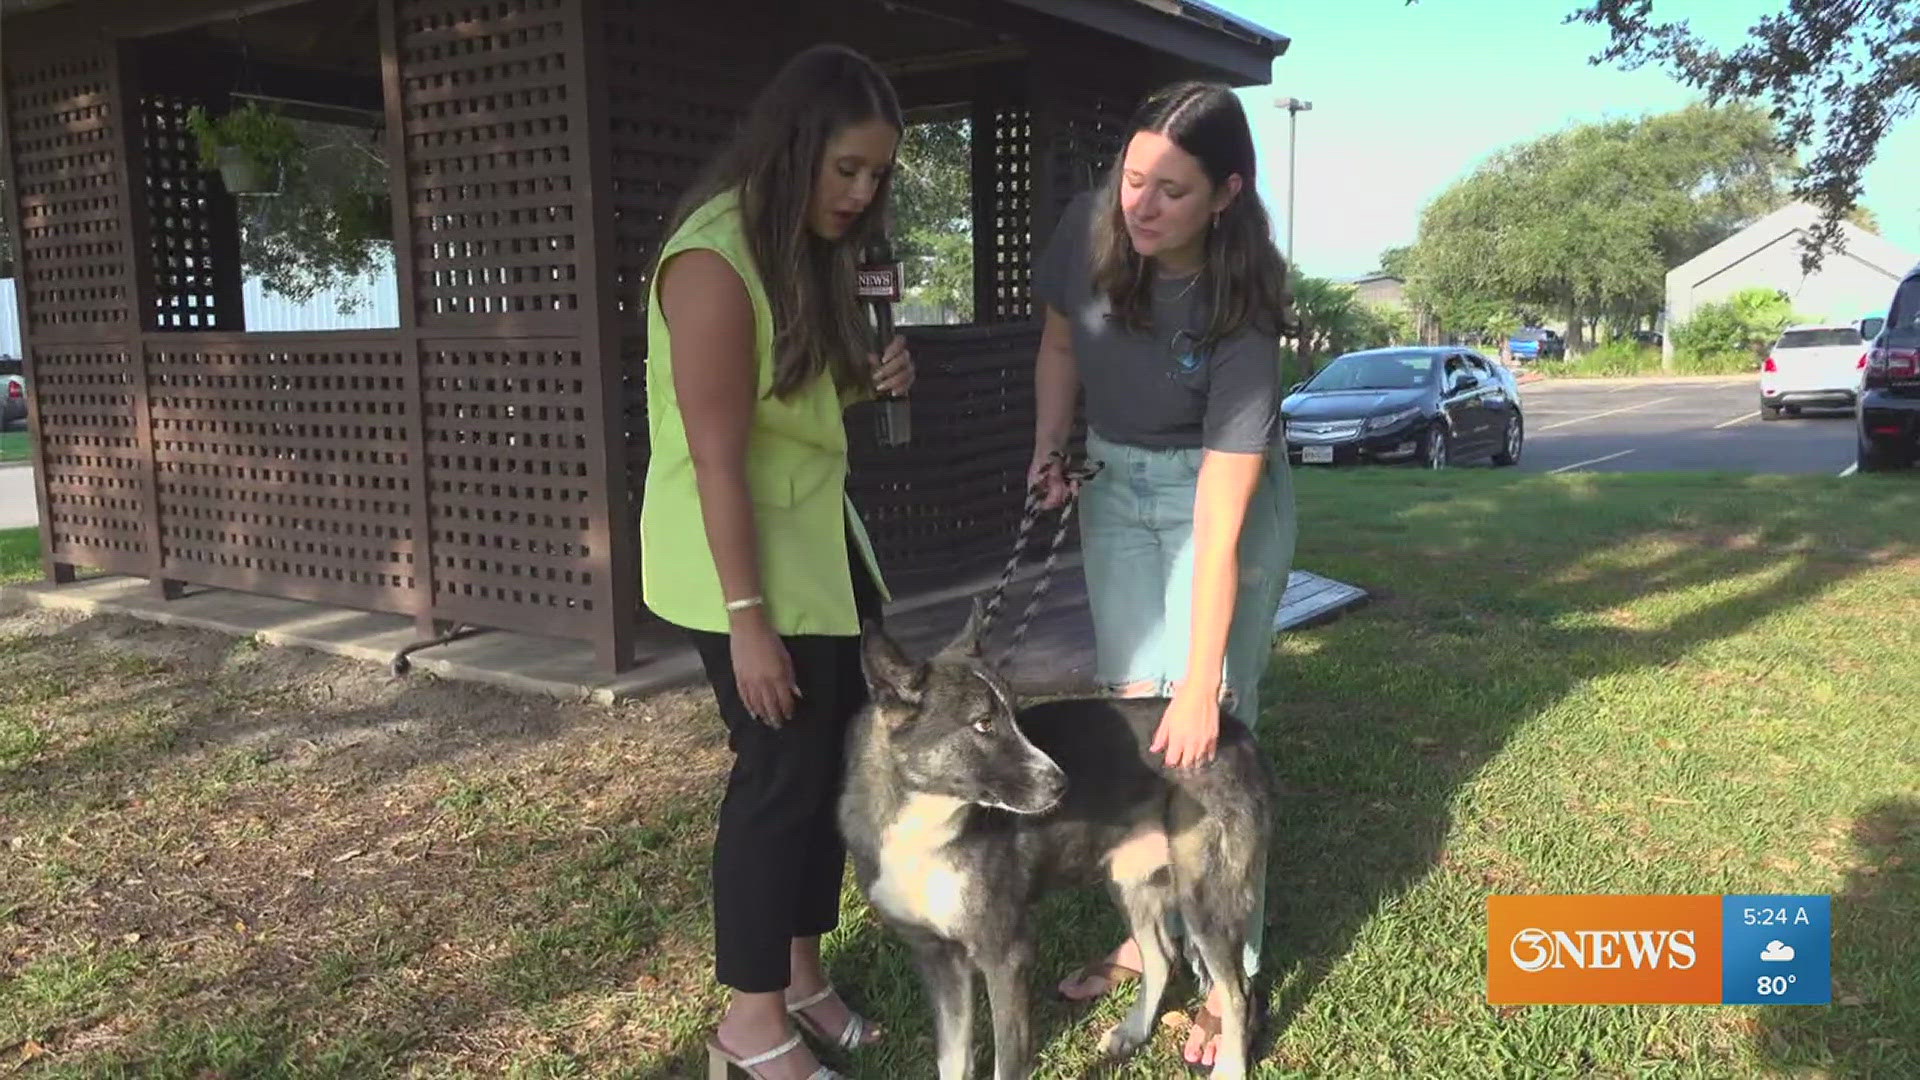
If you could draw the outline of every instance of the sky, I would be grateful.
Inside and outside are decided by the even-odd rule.
[[[1296,261],[1310,275],[1341,278],[1376,270],[1381,250],[1414,241],[1424,204],[1503,147],[1577,123],[1663,112],[1683,107],[1699,95],[1652,67],[1631,72],[1587,62],[1607,41],[1603,29],[1561,23],[1583,0],[1421,0],[1411,8],[1401,0],[1212,0],[1213,4],[1292,38],[1288,52],[1274,62],[1271,86],[1242,89],[1259,150],[1260,189],[1272,212],[1283,251],[1287,241],[1288,115],[1272,102],[1287,95],[1312,102],[1312,110],[1298,114],[1294,241]],[[1920,256],[1920,118],[1919,114],[1900,121],[1866,175],[1862,201],[1878,215],[1885,237]],[[1787,0],[1655,0],[1656,19],[1685,19],[1717,45],[1736,44],[1756,18],[1784,9]]]

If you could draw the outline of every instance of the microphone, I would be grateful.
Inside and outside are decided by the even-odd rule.
[[[868,250],[858,270],[857,295],[870,304],[876,334],[875,355],[882,355],[894,335],[892,305],[902,298],[900,266],[893,259],[890,241],[883,235]],[[905,395],[879,394],[878,400],[877,436],[881,446],[905,446],[911,438],[910,407]]]

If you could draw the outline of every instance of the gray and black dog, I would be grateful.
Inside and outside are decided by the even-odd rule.
[[[1222,982],[1228,1002],[1214,1077],[1247,1076],[1251,993],[1241,966],[1246,923],[1261,886],[1273,802],[1271,774],[1245,725],[1223,714],[1216,759],[1202,767],[1174,770],[1148,748],[1167,703],[1165,699],[1074,698],[1018,708],[1008,685],[980,656],[978,603],[958,639],[925,664],[910,662],[885,633],[869,625],[861,645],[871,700],[850,727],[847,777],[837,813],[859,881],[881,918],[910,946],[924,980],[935,1017],[939,1080],[965,1080],[972,1060],[973,970],[986,982],[994,1029],[996,1080],[1026,1078],[1034,1067],[1028,990],[1034,952],[1033,901],[1046,890],[1073,883],[1107,881],[1142,951],[1144,968],[1135,1007],[1102,1041],[1105,1054],[1124,1058],[1148,1040],[1169,977],[1174,948],[1166,933],[1166,915],[1178,913],[1207,978]]]

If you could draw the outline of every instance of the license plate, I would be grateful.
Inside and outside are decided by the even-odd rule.
[[[1327,464],[1333,461],[1333,448],[1329,446],[1309,446],[1302,446],[1301,457],[1303,464]]]

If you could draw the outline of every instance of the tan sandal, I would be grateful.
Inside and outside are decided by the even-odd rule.
[[[880,1041],[882,1030],[848,1006],[849,1019],[843,1030],[835,1037],[804,1011],[820,1004],[836,994],[835,988],[830,985],[804,1000],[787,1003],[786,1010],[793,1019],[819,1041],[843,1051],[854,1051]]]
[[[1141,971],[1102,959],[1089,962],[1071,974],[1068,981],[1078,984],[1092,978],[1104,979],[1107,987],[1100,992],[1082,997],[1076,997],[1063,993],[1056,984],[1054,995],[1056,999],[1076,1003],[1082,1003],[1098,999],[1127,983],[1138,980],[1141,976]]]
[[[708,1080],[732,1080],[732,1069],[738,1069],[754,1080],[764,1080],[756,1067],[790,1053],[801,1045],[801,1036],[797,1033],[784,1043],[764,1053],[748,1058],[739,1058],[720,1044],[714,1036],[707,1040],[708,1058]],[[848,1080],[850,1079],[822,1065],[808,1076],[807,1080]]]

